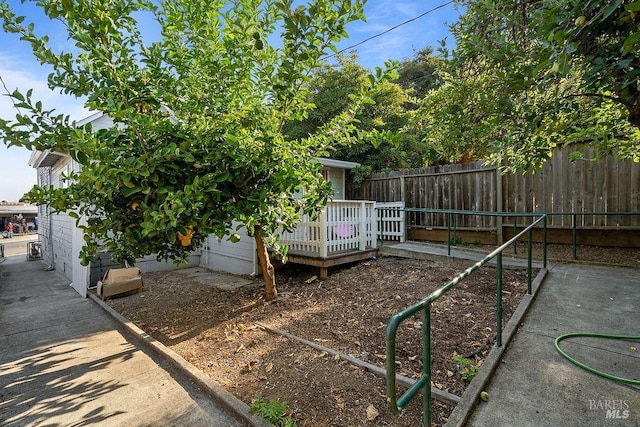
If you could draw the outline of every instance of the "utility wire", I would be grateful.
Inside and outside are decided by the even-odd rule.
[[[380,33],[376,34],[361,41],[355,44],[345,48],[337,52],[327,56],[326,56],[321,59],[328,59],[336,56],[344,52],[352,49],[363,44],[388,33],[394,30],[407,24],[417,20],[435,11],[442,8],[455,2],[452,0],[445,3],[439,5],[415,17],[398,24]]]

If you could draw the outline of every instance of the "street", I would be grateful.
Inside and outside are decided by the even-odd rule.
[[[4,245],[4,256],[7,257],[11,256],[24,254],[26,257],[27,249],[27,245],[29,242],[38,241],[38,234],[27,234],[25,235],[15,236],[11,238],[4,238],[0,237],[0,245]]]

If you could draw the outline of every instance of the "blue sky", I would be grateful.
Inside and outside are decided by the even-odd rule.
[[[438,47],[438,41],[448,36],[450,44],[449,25],[457,20],[460,12],[451,4],[382,36],[357,47],[360,63],[367,67],[382,66],[387,59],[401,60],[412,57],[416,51],[428,46]],[[33,88],[34,99],[41,100],[47,108],[55,108],[58,112],[70,115],[72,119],[82,119],[90,113],[83,108],[81,101],[49,91],[47,87],[47,76],[50,70],[39,65],[34,59],[28,46],[13,35],[0,32],[0,75],[11,92],[18,87],[22,92]],[[365,7],[366,23],[353,23],[347,28],[350,37],[339,45],[340,50],[346,48],[447,2],[446,0],[368,0]],[[36,183],[36,171],[27,165],[31,153],[25,149],[13,147],[9,149],[0,142],[0,200],[16,201]],[[23,4],[18,0],[8,0],[9,4],[18,15],[27,15],[27,22],[35,22],[38,34],[49,34],[52,48],[69,51],[70,44],[61,26],[42,18],[37,8],[29,3]],[[12,118],[16,114],[8,97],[4,96],[0,98],[0,118]]]

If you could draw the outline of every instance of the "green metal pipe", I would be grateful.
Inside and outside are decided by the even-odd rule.
[[[447,252],[448,256],[451,256],[451,213],[447,213]]]
[[[425,306],[423,313],[423,326],[422,330],[423,336],[423,359],[422,357],[423,371],[422,375],[426,380],[423,389],[423,427],[431,427],[432,414],[431,395],[431,380],[432,376],[431,369],[431,345],[430,332],[431,322],[430,313],[431,305],[430,303]]]
[[[527,266],[527,294],[532,295],[532,229],[529,229],[527,243],[528,247]]]
[[[410,402],[413,397],[422,389],[427,386],[428,386],[430,392],[430,382],[429,377],[423,376],[418,380],[398,399],[396,411],[400,411],[406,407]],[[423,415],[423,419],[425,418]]]
[[[391,317],[387,325],[386,334],[386,366],[387,372],[386,381],[387,395],[391,411],[398,412],[402,410],[419,391],[423,390],[423,418],[424,426],[430,426],[432,416],[431,401],[431,354],[430,329],[431,325],[430,308],[433,302],[472,273],[494,258],[497,258],[497,324],[496,339],[498,347],[502,345],[502,253],[519,238],[530,232],[533,227],[544,221],[545,227],[545,244],[544,249],[546,258],[546,215],[543,215],[507,242],[503,244],[440,288],[430,294],[425,298]],[[396,340],[397,330],[401,322],[423,310],[423,376],[398,399],[396,388]],[[450,228],[450,213],[447,213],[447,221]]]
[[[498,347],[502,347],[502,252],[497,254],[496,260],[497,264],[496,273],[497,277],[496,278],[497,282],[496,293],[496,320],[497,324],[496,333],[496,342]]]
[[[395,381],[396,379],[395,353],[397,328],[402,320],[400,313],[391,317],[388,323],[386,331],[386,392],[390,409],[393,413],[397,413],[401,410],[398,406]]]
[[[458,246],[457,231],[457,214],[454,214],[453,217],[454,236],[453,239],[453,245],[457,247]]]
[[[518,217],[514,217],[513,234],[514,237],[517,233],[517,223]],[[513,244],[514,254],[517,254],[517,241]]]
[[[576,214],[572,214],[572,243],[573,259],[576,260],[577,258],[577,218]]]
[[[543,268],[547,269],[547,214],[544,214],[543,217]]]

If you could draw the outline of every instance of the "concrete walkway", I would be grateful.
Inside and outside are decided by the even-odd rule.
[[[214,396],[205,380],[180,358],[122,319],[100,307],[95,301],[80,298],[64,276],[54,271],[47,272],[43,261],[26,262],[24,256],[14,256],[0,264],[0,426],[120,425],[133,426],[213,426],[260,425],[246,413],[246,406],[223,391]],[[547,278],[539,289],[514,338],[500,358],[495,372],[483,387],[490,395],[487,403],[473,397],[464,416],[451,419],[452,424],[482,427],[519,426],[640,426],[640,387],[618,383],[592,374],[570,363],[556,352],[552,341],[564,333],[583,332],[640,335],[640,270],[580,265],[550,264]],[[576,359],[611,374],[636,380],[640,379],[640,342],[607,341],[582,338],[564,341],[560,346]],[[442,248],[430,249],[421,244],[421,257],[442,256]],[[456,251],[456,257],[477,260],[479,254]]]
[[[640,426],[640,386],[616,382],[596,375],[574,365],[561,356],[554,347],[554,340],[561,335],[576,332],[640,336],[640,270],[577,265],[554,265],[551,269],[513,341],[509,345],[486,389],[490,397],[488,402],[479,402],[466,425],[475,426]],[[561,349],[577,361],[614,376],[640,381],[640,340],[628,341],[588,338],[571,338],[559,343]]]
[[[14,256],[0,264],[0,426],[69,426],[74,425],[119,426],[232,426],[247,425],[246,421],[232,412],[222,410],[223,405],[213,399],[164,358],[155,354],[122,328],[121,324],[90,299],[82,299],[69,285],[68,279],[54,271],[46,271],[44,261],[26,262],[24,256]]]
[[[640,269],[618,268],[580,264],[560,264],[548,263],[548,274],[533,299],[525,298],[529,303],[528,312],[522,311],[519,328],[503,354],[493,358],[494,348],[485,365],[489,365],[491,359],[496,362],[493,375],[481,369],[451,416],[447,425],[483,427],[610,426],[640,426],[640,386],[621,383],[595,375],[571,363],[555,350],[554,341],[560,335],[577,332],[640,336]],[[560,343],[560,347],[571,357],[591,367],[609,374],[638,381],[640,377],[640,341],[624,341],[589,338],[570,338]],[[381,253],[389,255],[415,257],[430,260],[440,260],[447,256],[446,247],[410,242],[383,247]],[[484,258],[484,254],[453,248],[451,255],[467,265]],[[522,260],[505,257],[504,265],[522,267]],[[486,403],[477,397],[480,390],[486,390],[490,396]],[[476,380],[487,381],[477,385]]]

